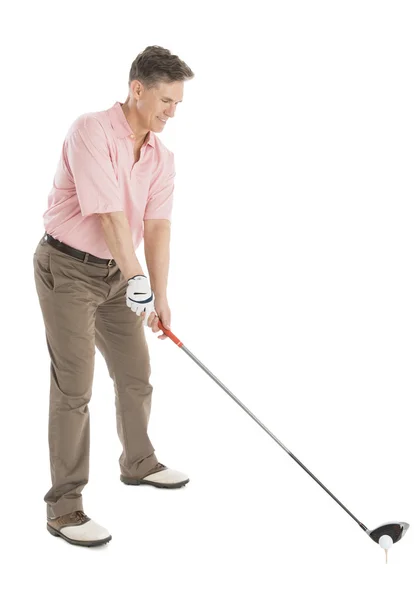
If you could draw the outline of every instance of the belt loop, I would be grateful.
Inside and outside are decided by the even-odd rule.
[[[89,257],[89,253],[85,253],[85,258],[84,256],[83,262],[85,263],[87,262]]]
[[[108,263],[107,265],[108,267],[112,266],[112,263],[113,259],[111,258]]]

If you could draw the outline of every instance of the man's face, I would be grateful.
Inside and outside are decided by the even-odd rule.
[[[157,87],[146,90],[141,84],[135,91],[134,96],[140,125],[144,128],[156,132],[162,132],[168,119],[174,117],[176,108],[179,102],[181,102],[183,97],[183,91],[184,81],[178,81],[171,83],[158,83]],[[139,92],[139,99],[136,98]]]

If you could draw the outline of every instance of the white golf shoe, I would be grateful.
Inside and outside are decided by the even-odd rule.
[[[47,524],[47,529],[53,536],[60,537],[71,544],[90,547],[108,543],[113,538],[107,530],[92,520],[82,511],[79,510],[59,517],[55,519],[48,519]]]
[[[175,470],[171,469],[160,463],[155,467],[150,474],[149,474],[141,478],[128,477],[121,475],[120,478],[122,482],[128,485],[143,485],[141,484],[151,485],[155,487],[172,489],[182,487],[189,482],[189,477],[185,474]]]

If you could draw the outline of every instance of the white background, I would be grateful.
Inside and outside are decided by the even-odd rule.
[[[47,438],[49,363],[42,319],[34,285],[32,255],[44,229],[42,220],[65,133],[75,118],[85,112],[103,110],[127,98],[129,65],[148,44],[166,46],[191,66],[197,77],[185,84],[184,101],[160,137],[175,154],[177,170],[169,284],[173,331],[369,529],[394,519],[414,523],[413,444],[414,345],[413,216],[414,101],[413,70],[413,3],[408,1],[359,1],[212,2],[26,2],[2,10],[2,305],[3,309],[2,502],[3,591],[8,599],[25,597],[60,598],[120,597],[191,600],[327,598],[413,598],[414,530],[385,555],[357,524],[180,349],[147,330],[154,390],[150,434],[159,460],[190,475],[188,487],[175,491],[121,485],[117,460],[122,450],[116,434],[113,387],[101,355],[97,353],[91,412],[91,476],[83,496],[88,515],[111,531],[113,540],[104,548],[88,549],[68,545],[46,533],[44,495],[50,486]]]

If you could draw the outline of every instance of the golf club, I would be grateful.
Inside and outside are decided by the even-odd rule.
[[[168,337],[205,371],[230,397],[282,448],[343,508],[358,524],[374,542],[378,543],[385,551],[386,555],[386,562],[388,562],[388,549],[402,538],[405,534],[409,527],[408,523],[395,521],[382,524],[374,529],[370,530],[347,509],[306,467],[303,463],[292,454],[286,447],[248,408],[211,372],[206,367],[170,330],[165,328],[159,318],[158,325],[167,337]]]

